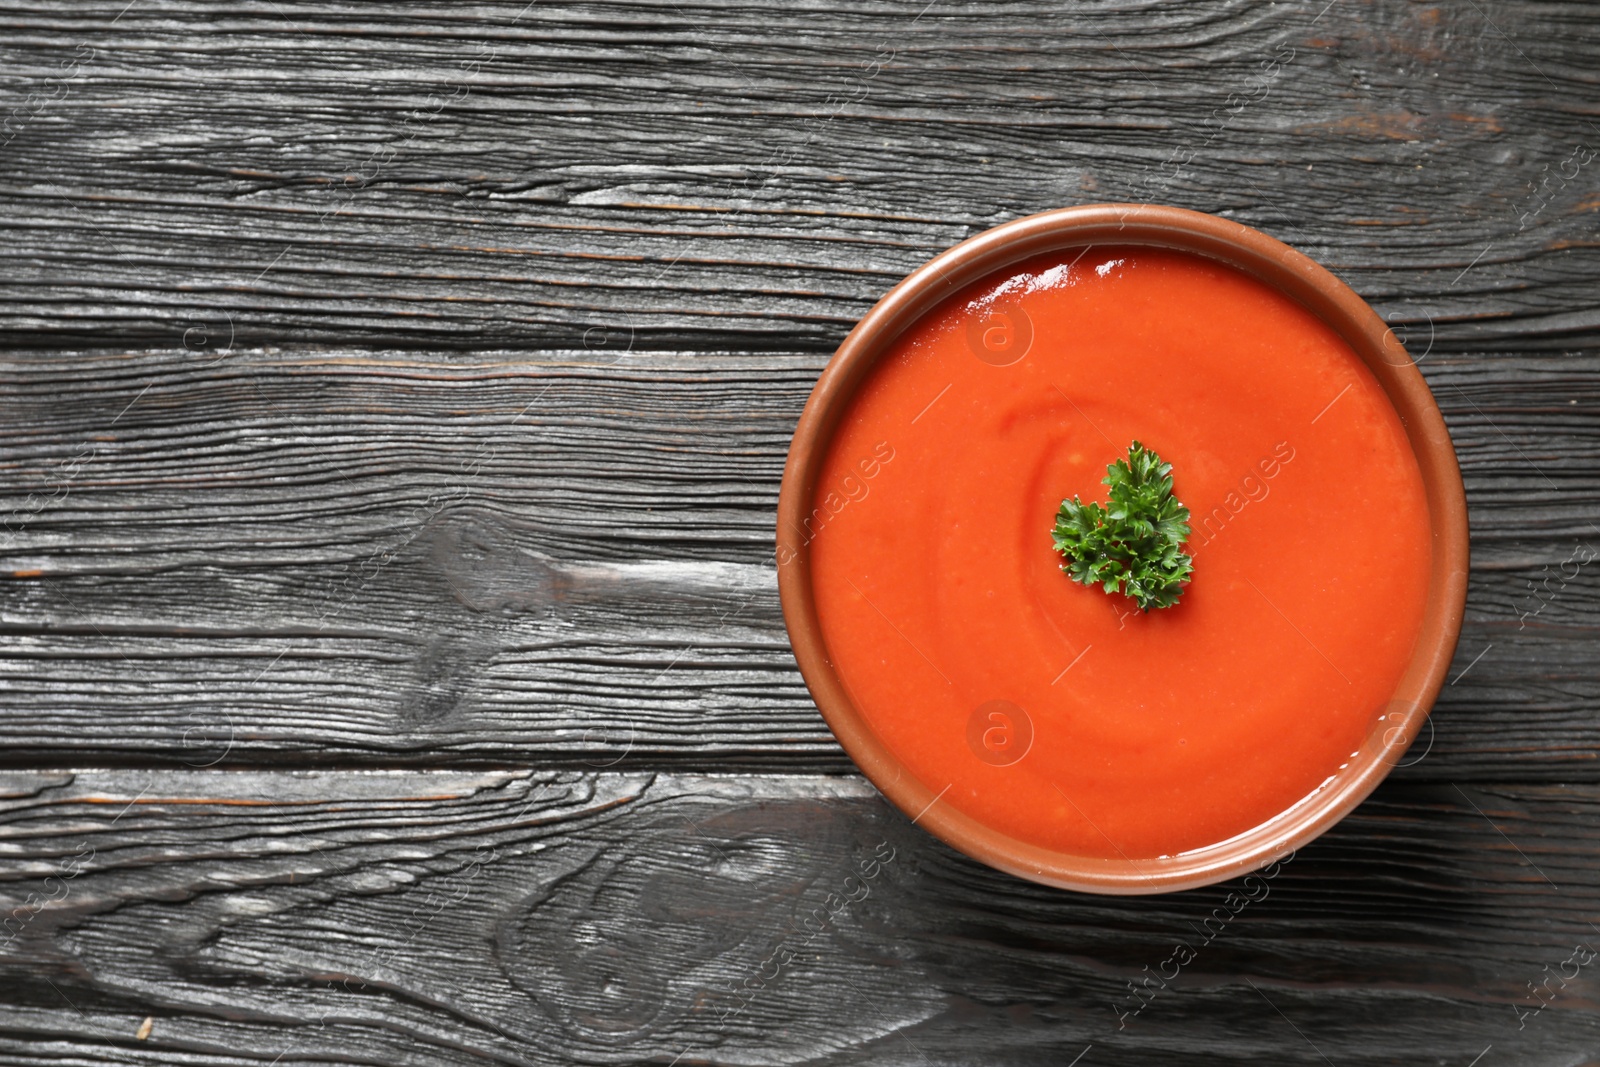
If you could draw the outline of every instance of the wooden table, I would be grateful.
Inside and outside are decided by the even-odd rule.
[[[1599,551],[1600,22],[1593,7],[1517,0],[1067,4],[1045,0],[742,5],[721,0],[371,5],[293,0],[233,5],[0,3],[3,557],[0,561],[0,897],[0,1062],[7,1064],[1448,1064],[1600,1064]],[[1471,507],[1474,555],[1467,627],[1430,731],[1376,796],[1244,900],[1239,885],[1131,901],[1047,890],[977,866],[911,826],[856,775],[817,714],[790,657],[770,565],[775,503],[788,437],[814,379],[849,326],[899,277],[966,235],[1048,206],[1107,200],[1165,201],[1221,214],[1286,239],[1344,277],[1405,335],[1456,436]]]

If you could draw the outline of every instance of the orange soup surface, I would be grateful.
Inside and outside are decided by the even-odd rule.
[[[1422,479],[1397,414],[1369,370],[1335,332],[1293,301],[1231,267],[1179,252],[1101,247],[1036,259],[958,292],[897,340],[860,389],[831,443],[806,528],[817,607],[828,652],[851,698],[886,747],[943,803],[1025,843],[1081,855],[1133,859],[1168,856],[1217,844],[1266,822],[1326,785],[1350,759],[1393,695],[1422,626],[1431,547]],[[1141,612],[1132,601],[1068,579],[1049,535],[1062,499],[1107,500],[1102,477],[1135,439],[1172,464],[1176,496],[1191,509],[1193,577],[1176,607]]]

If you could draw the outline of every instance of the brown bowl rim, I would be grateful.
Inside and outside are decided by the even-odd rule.
[[[1457,644],[1465,601],[1469,552],[1466,502],[1455,451],[1432,392],[1398,338],[1362,298],[1328,270],[1273,237],[1228,219],[1177,207],[1134,204],[1095,204],[1057,209],[1017,219],[966,239],[911,273],[879,300],[842,342],[812,391],[796,428],[783,475],[778,511],[776,556],[781,606],[796,660],[821,714],[840,743],[870,781],[917,824],[974,859],[1029,880],[1072,890],[1110,894],[1169,892],[1213,884],[1275,863],[1324,832],[1367,797],[1414,740],[1441,687]],[[1039,848],[1001,833],[938,801],[942,793],[914,778],[878,738],[849,698],[828,657],[811,591],[808,546],[801,521],[814,496],[817,474],[839,419],[878,357],[910,324],[968,283],[1037,254],[1098,244],[1152,246],[1187,251],[1229,264],[1293,298],[1338,332],[1373,372],[1400,416],[1423,477],[1432,528],[1433,551],[1426,611],[1411,663],[1402,677],[1381,735],[1376,723],[1353,761],[1325,788],[1259,827],[1211,847],[1162,859],[1100,859]]]

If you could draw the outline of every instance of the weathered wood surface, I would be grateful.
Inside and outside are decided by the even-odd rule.
[[[368,340],[455,349],[491,344],[573,345],[593,329],[637,330],[648,347],[829,349],[885,288],[937,251],[996,222],[1054,205],[1097,200],[1172,201],[1260,226],[1316,254],[1398,321],[1436,322],[1444,342],[1564,346],[1598,328],[1594,94],[1600,44],[1582,4],[1250,3],[1079,5],[900,0],[853,6],[667,2],[371,7],[322,1],[220,7],[139,0],[72,9],[0,4],[0,75],[21,109],[0,139],[6,261],[0,268],[0,322],[20,337],[76,342],[114,335],[180,346],[196,327],[251,342]]]
[[[811,703],[787,647],[771,555],[774,504],[789,436],[822,357],[630,355],[609,366],[491,354],[451,357],[241,351],[198,366],[177,355],[10,355],[0,413],[10,466],[0,588],[0,735],[15,759],[150,761],[202,767],[277,760],[406,763],[565,761],[580,766],[781,766],[845,771],[849,766]],[[1600,662],[1594,654],[1600,484],[1600,364],[1594,357],[1482,354],[1423,360],[1451,423],[1469,488],[1475,551],[1468,625],[1421,775],[1600,781]]]
[[[0,954],[8,1007],[0,1021],[0,1055],[7,1064],[108,1063],[347,1064],[597,1063],[1066,1064],[1092,1044],[1083,1064],[1189,1063],[1406,1064],[1491,1064],[1587,1062],[1600,1042],[1594,999],[1600,905],[1600,793],[1593,787],[1391,785],[1337,829],[1270,873],[1207,890],[1143,899],[1094,898],[1028,886],[958,856],[911,826],[857,778],[500,772],[125,772],[12,774],[0,816],[1,894],[22,907]],[[1135,1000],[1128,983],[1166,973]],[[1170,961],[1178,942],[1194,951],[1186,966]]]
[[[1600,1064],[1596,969],[1573,948],[1600,948],[1600,699],[1595,552],[1600,549],[1599,19],[1580,2],[1053,3],[949,0],[768,6],[697,2],[212,5],[116,0],[108,4],[0,3],[0,765],[11,766],[0,800],[0,1062],[8,1064],[1149,1064]],[[1288,239],[1345,277],[1404,334],[1444,408],[1466,475],[1474,550],[1468,622],[1433,728],[1374,799],[1271,879],[1268,898],[1229,912],[1231,887],[1133,902],[1054,893],[978,867],[911,827],[852,774],[804,691],[782,632],[771,568],[773,509],[787,436],[816,374],[848,327],[895,280],[959,238],[1034,210],[1102,199],[1168,202],[1220,213]],[[1177,940],[1203,941],[1220,907],[1228,923],[1136,1016],[1130,983],[1167,967]],[[865,887],[814,935],[804,921]],[[894,858],[853,884],[883,845]]]
[[[795,670],[778,606],[772,556],[774,506],[789,434],[824,356],[635,353],[603,366],[569,351],[534,360],[508,352],[456,356],[243,350],[196,364],[177,354],[12,353],[4,363],[0,421],[8,464],[0,589],[0,737],[18,761],[153,760],[191,767],[269,762],[508,763],[530,760],[603,768],[626,756],[637,767],[848,769]],[[1597,616],[1600,360],[1589,354],[1522,356],[1485,352],[1423,361],[1455,435],[1468,486],[1475,548],[1468,624],[1437,719],[1432,752],[1412,772],[1423,776],[1600,781],[1600,661],[1594,656]]]

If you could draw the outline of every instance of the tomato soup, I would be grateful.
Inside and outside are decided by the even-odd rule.
[[[939,800],[1024,843],[1085,856],[1132,859],[1172,856],[1220,843],[1266,822],[1327,786],[1354,754],[1393,696],[1421,629],[1432,555],[1422,477],[1398,416],[1370,371],[1335,332],[1291,299],[1227,265],[1171,250],[1095,247],[1036,259],[968,287],[919,320],[881,357],[847,409],[829,447],[806,526],[816,606],[828,654],[850,698],[882,742]],[[1069,580],[1049,534],[1063,498],[1106,501],[1102,477],[1136,439],[1172,464],[1175,494],[1191,510],[1193,577],[1176,606],[1143,612],[1129,599]]]

